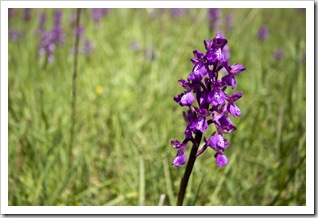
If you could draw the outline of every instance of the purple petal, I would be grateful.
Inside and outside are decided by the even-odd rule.
[[[246,69],[243,65],[235,63],[235,65],[234,63],[231,67],[230,73],[234,75],[238,75],[239,74]]]
[[[189,106],[195,101],[195,97],[193,96],[192,92],[189,92],[185,94],[181,97],[180,104],[182,106]]]
[[[223,38],[218,34],[217,34],[215,38],[213,40],[213,45],[212,47],[216,49],[222,48],[227,44],[227,40]]]
[[[213,44],[213,40],[204,40],[204,44],[207,51],[210,50]]]
[[[203,91],[199,97],[199,105],[201,106],[206,103],[206,93],[204,92]]]
[[[187,139],[191,139],[192,137],[192,132],[190,128],[186,128],[185,132],[186,138]]]
[[[236,89],[236,82],[235,78],[232,74],[228,74],[228,75],[222,77],[222,81],[226,83],[227,85],[232,87],[232,89]]]
[[[195,60],[196,59],[200,59],[204,58],[204,54],[202,52],[198,50],[194,50],[193,52]]]
[[[187,122],[185,123],[189,123],[192,122],[192,121],[195,117],[193,112],[190,110],[188,110],[186,114],[186,112],[183,112],[183,116],[185,121]]]
[[[209,116],[211,112],[209,110],[202,108],[196,108],[195,111],[204,117],[208,117]]]
[[[183,79],[179,79],[181,80],[178,80],[178,82],[181,86],[182,84],[182,88],[183,87],[189,91],[191,90],[190,83],[189,83]]]
[[[230,53],[228,45],[226,44],[223,49],[222,51],[224,55],[224,59],[227,60],[230,58]]]
[[[178,103],[179,103],[181,99],[181,95],[177,95],[175,96],[174,97],[174,101]]]
[[[186,147],[186,145],[184,143],[180,142],[177,140],[171,140],[171,145],[175,148],[181,150],[183,150],[184,151]]]
[[[204,117],[199,117],[192,121],[192,122],[189,127],[191,131],[195,133],[198,130],[202,132],[203,133],[207,130],[208,126],[207,122]]]
[[[173,165],[177,167],[179,167],[185,164],[187,159],[186,156],[183,151],[179,150],[177,153],[177,154],[173,162]]]
[[[218,151],[215,155],[216,160],[216,164],[221,167],[225,166],[228,162],[228,158],[223,154],[219,152]]]
[[[225,100],[225,94],[219,89],[213,89],[207,96],[207,101],[208,103],[212,103],[213,106],[223,105],[222,106],[225,104],[224,98]]]
[[[208,64],[213,64],[217,61],[223,62],[222,61],[224,60],[224,56],[222,52],[221,48],[217,48],[219,49],[212,49],[208,51],[206,55],[206,59]]]
[[[230,95],[228,95],[225,97],[227,101],[231,102],[235,102],[236,101],[242,97],[242,92],[236,92],[238,93],[234,93]]]
[[[217,134],[215,135],[210,137],[208,143],[208,144],[211,148],[216,149],[224,150],[224,140],[221,134]]]
[[[241,112],[239,108],[233,103],[229,103],[227,107],[228,112],[235,117],[236,116],[240,117],[241,116]]]
[[[192,70],[193,71],[189,74],[188,79],[189,80],[201,80],[203,76],[204,77],[207,73],[207,70],[205,66],[205,65],[200,62],[196,64]]]
[[[219,132],[225,134],[230,133],[236,130],[236,128],[233,124],[232,126],[232,122],[229,117],[225,116],[222,116],[218,121],[217,128]]]

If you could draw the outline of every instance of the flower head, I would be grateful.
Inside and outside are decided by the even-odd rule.
[[[51,32],[51,36],[53,41],[55,41],[55,43],[59,43],[59,45],[62,45],[64,42],[64,33],[62,28],[61,25],[62,11],[57,10],[55,13],[54,17],[55,19],[53,28]]]
[[[44,12],[42,12],[39,17],[38,23],[39,23],[38,29],[40,32],[45,30],[46,15]]]
[[[25,22],[29,22],[31,18],[31,8],[26,8],[24,9],[23,18]]]
[[[20,37],[21,39],[22,33],[14,30],[10,28],[8,31],[9,37],[11,41],[15,41],[19,39]]]
[[[275,51],[273,55],[274,59],[279,60],[284,58],[284,51],[281,49],[279,49]]]
[[[228,31],[231,31],[233,28],[233,20],[234,16],[233,13],[228,13],[226,17],[226,26]]]
[[[211,8],[207,10],[209,11],[208,12],[207,15],[208,19],[210,22],[210,30],[214,31],[218,31],[220,27],[220,21],[222,14],[221,9],[219,8]]]
[[[54,51],[57,46],[60,46],[64,44],[64,33],[62,27],[61,29],[62,21],[62,16],[63,14],[61,10],[55,10],[54,15],[54,24],[51,30],[45,30],[45,26],[44,28],[46,17],[44,13],[41,14],[39,19],[39,23],[38,32],[39,30],[41,36],[41,40],[39,44],[38,53],[39,56],[44,56],[47,58],[48,62],[53,62],[54,60]]]
[[[101,22],[100,21],[101,19],[108,14],[109,10],[108,8],[93,8],[91,11],[91,17],[95,23]]]
[[[95,90],[96,93],[98,94],[102,94],[103,91],[103,87],[101,86],[97,86]]]
[[[171,141],[171,145],[178,150],[177,154],[172,165],[179,167],[186,163],[186,157],[185,152],[187,143],[190,141],[194,144],[197,134],[206,134],[209,125],[215,125],[216,131],[208,139],[204,138],[205,145],[197,152],[197,156],[201,155],[208,147],[215,151],[216,164],[221,167],[225,166],[228,162],[228,158],[223,154],[230,145],[229,141],[223,135],[234,132],[236,128],[228,116],[241,117],[241,111],[236,103],[242,96],[242,92],[238,92],[231,94],[227,94],[226,90],[228,86],[236,89],[236,82],[235,77],[241,74],[245,69],[244,65],[236,63],[229,66],[229,55],[225,58],[225,49],[228,41],[218,33],[215,38],[211,40],[204,40],[205,52],[194,50],[193,53],[194,57],[191,60],[194,66],[187,78],[187,80],[179,79],[178,82],[186,90],[178,95],[174,96],[174,101],[184,107],[188,107],[188,111],[182,113],[187,125],[185,131],[185,138],[183,142],[176,140]],[[220,69],[226,70],[227,74],[220,79],[218,78]],[[198,103],[198,107],[194,105],[195,99]]]
[[[258,32],[258,37],[259,39],[264,41],[265,40],[268,38],[268,27],[264,25],[265,26],[261,26]]]

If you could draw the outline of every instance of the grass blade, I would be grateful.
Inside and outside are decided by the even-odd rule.
[[[144,166],[144,162],[142,158],[143,157],[139,157],[139,171],[140,175],[139,182],[139,206],[143,206],[145,201],[145,179]]]

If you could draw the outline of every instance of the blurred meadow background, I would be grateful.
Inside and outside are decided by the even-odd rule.
[[[225,153],[229,159],[229,164],[222,168],[216,165],[212,150],[208,150],[197,159],[188,185],[184,204],[205,206],[306,205],[306,131],[305,32],[306,14],[304,9],[217,9],[215,17],[208,16],[209,9],[82,9],[80,18],[76,108],[74,130],[74,143],[70,149],[72,121],[72,85],[74,53],[76,9],[9,9],[9,152],[9,205],[146,205],[175,205],[180,182],[186,166],[178,168],[171,165],[176,153],[170,144],[173,139],[183,140],[186,125],[182,116],[184,109],[173,101],[173,97],[183,91],[177,80],[188,76],[193,66],[190,61],[193,50],[205,51],[203,41],[213,39],[220,29],[228,41],[230,53],[230,63],[242,63],[247,69],[237,77],[237,91],[243,91],[243,96],[237,103],[242,113],[241,118],[231,118],[238,130],[227,136],[232,145]],[[218,24],[218,30],[210,28],[211,22]],[[189,144],[186,151],[187,157],[191,149]],[[56,40],[52,42],[53,33]]]

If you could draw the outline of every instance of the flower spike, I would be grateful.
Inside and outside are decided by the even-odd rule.
[[[210,148],[215,151],[214,157],[217,165],[222,168],[228,163],[228,159],[224,154],[225,150],[230,146],[230,142],[223,135],[234,132],[237,128],[233,125],[229,116],[240,117],[241,111],[236,103],[242,96],[243,92],[238,92],[231,94],[225,93],[227,86],[231,87],[232,89],[236,89],[236,81],[235,77],[243,72],[246,68],[241,64],[236,63],[229,66],[229,56],[223,49],[228,49],[228,40],[222,37],[222,34],[218,34],[211,40],[204,40],[204,45],[207,52],[204,53],[198,50],[193,51],[194,56],[190,61],[195,65],[186,80],[182,79],[178,80],[179,84],[186,90],[182,93],[174,97],[175,102],[184,107],[188,107],[187,112],[183,112],[183,116],[186,122],[185,137],[184,141],[172,140],[171,145],[178,150],[175,158],[172,164],[177,167],[180,167],[188,161],[185,153],[187,144],[190,140],[196,148],[199,148],[202,136],[207,130],[209,125],[213,124],[217,131],[208,137],[204,137],[205,143],[201,149],[196,152],[195,156],[199,156],[206,150]],[[221,69],[228,74],[219,79],[218,76],[219,72]],[[198,104],[193,103],[197,101]]]

